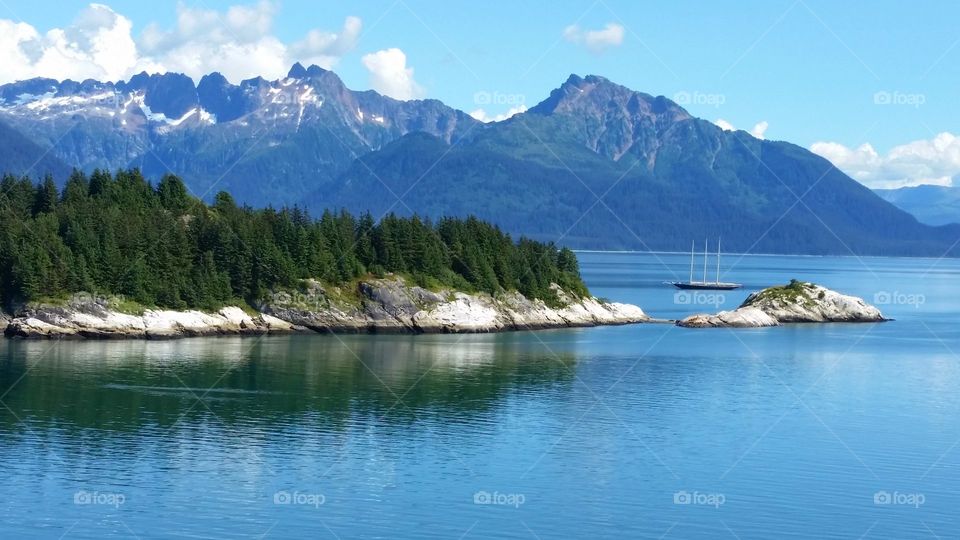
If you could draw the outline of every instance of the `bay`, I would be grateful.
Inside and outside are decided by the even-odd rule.
[[[957,537],[960,531],[956,510],[960,505],[960,328],[960,265],[956,260],[836,257],[724,256],[722,279],[743,282],[741,291],[684,295],[661,282],[689,277],[688,254],[579,253],[584,276],[594,295],[640,305],[653,316],[667,318],[736,307],[749,292],[797,277],[873,301],[895,321],[881,324],[798,325],[753,330],[690,330],[662,324],[480,335],[263,337],[109,342],[0,342],[0,535],[5,538],[764,538]]]

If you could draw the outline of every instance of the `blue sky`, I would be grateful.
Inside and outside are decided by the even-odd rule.
[[[960,139],[951,138],[960,123],[960,35],[956,31],[960,2],[932,1],[910,5],[895,1],[845,2],[810,0],[750,0],[714,3],[689,1],[651,2],[603,0],[594,2],[455,2],[416,0],[381,0],[361,2],[316,2],[289,0],[266,3],[212,0],[176,3],[103,0],[110,10],[130,20],[139,55],[144,55],[143,33],[151,23],[174,40],[189,40],[188,33],[177,34],[178,15],[214,11],[220,16],[207,25],[225,24],[231,5],[265,10],[268,20],[249,35],[234,28],[240,40],[255,39],[260,32],[288,47],[285,58],[296,58],[295,45],[313,29],[325,35],[346,34],[345,18],[358,17],[360,30],[348,41],[324,50],[324,58],[352,89],[374,88],[401,97],[431,97],[469,112],[482,108],[488,119],[522,103],[532,107],[572,73],[601,75],[634,89],[678,99],[695,115],[750,130],[763,121],[768,126],[755,132],[771,139],[788,140],[828,156],[864,183],[943,183],[960,171]],[[0,18],[27,23],[41,35],[55,28],[70,28],[89,3],[1,0]],[[394,49],[402,51],[400,90],[388,79],[396,74],[397,55],[365,56]],[[155,54],[165,68],[179,65],[170,51]],[[258,63],[233,65],[235,74],[258,67]],[[478,95],[495,97],[496,103],[477,103]],[[377,80],[377,69],[394,69]]]

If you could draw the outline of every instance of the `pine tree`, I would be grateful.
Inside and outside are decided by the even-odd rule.
[[[56,208],[58,197],[59,197],[56,185],[51,175],[47,175],[44,179],[42,183],[37,185],[36,191],[34,199],[33,210],[34,215],[51,212]]]
[[[297,286],[300,279],[316,279],[340,285],[370,272],[378,276],[390,272],[408,276],[423,286],[436,285],[495,293],[504,290],[518,290],[527,296],[552,300],[551,282],[575,294],[586,294],[574,252],[525,239],[515,242],[498,228],[474,218],[445,218],[436,223],[416,217],[385,216],[378,224],[368,212],[357,219],[345,212],[326,212],[317,220],[298,208],[257,210],[238,206],[230,195],[221,191],[209,207],[189,195],[181,179],[166,175],[155,188],[135,169],[112,174],[97,170],[88,178],[80,171],[73,172],[60,194],[49,177],[36,186],[30,179],[4,175],[0,181],[0,202],[7,211],[0,213],[0,301],[5,307],[25,300],[58,297],[81,291],[123,295],[149,306],[214,309],[238,297],[254,304],[270,291]]]
[[[178,177],[168,174],[163,177],[157,187],[156,191],[162,206],[175,215],[180,216],[187,210],[191,203],[191,198],[185,185]]]

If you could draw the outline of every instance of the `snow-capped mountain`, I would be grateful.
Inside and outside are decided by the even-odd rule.
[[[447,141],[478,123],[474,119],[435,100],[401,102],[371,91],[359,92],[348,90],[334,73],[318,67],[295,64],[286,78],[270,81],[258,77],[233,85],[217,72],[204,76],[197,85],[186,75],[170,73],[149,75],[143,72],[127,81],[112,82],[35,79],[0,86],[0,120],[46,149],[68,165],[85,170],[138,166],[151,175],[173,172],[183,175],[198,196],[213,188],[232,190],[241,201],[295,202],[306,191],[341,172],[352,160],[413,131],[429,133]],[[250,178],[266,178],[266,172],[290,180],[282,187],[276,182],[250,182]]]

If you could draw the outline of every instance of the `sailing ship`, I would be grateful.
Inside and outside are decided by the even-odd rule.
[[[687,282],[678,281],[668,283],[680,289],[693,290],[733,290],[742,287],[742,284],[729,282],[720,282],[720,240],[718,237],[717,254],[717,263],[716,280],[712,282],[707,282],[708,247],[706,239],[704,246],[704,258],[703,277],[701,281],[694,281],[695,240],[692,244],[691,249],[690,277]]]

